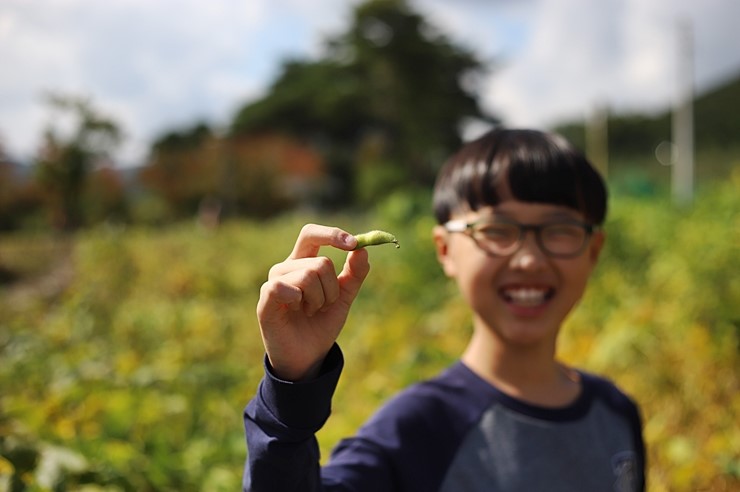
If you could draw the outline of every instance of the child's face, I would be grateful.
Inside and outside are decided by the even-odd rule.
[[[588,239],[583,251],[571,258],[553,257],[542,250],[532,230],[526,233],[519,247],[505,256],[495,256],[483,250],[468,234],[448,232],[442,225],[435,228],[435,240],[439,259],[446,274],[456,280],[462,294],[473,310],[476,328],[488,329],[502,342],[517,345],[542,343],[554,343],[561,324],[582,295],[588,279],[597,261],[604,239],[602,232],[596,231]],[[530,225],[573,221],[584,222],[583,214],[568,208],[546,204],[538,204],[509,200],[494,207],[458,215],[453,217],[469,223],[494,218]]]

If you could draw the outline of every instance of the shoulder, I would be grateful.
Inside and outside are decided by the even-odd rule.
[[[436,377],[413,385],[403,391],[390,401],[388,407],[398,410],[405,408],[412,413],[437,412],[477,415],[491,404],[498,394],[489,384],[483,381],[465,366],[461,363],[457,363],[447,369]]]
[[[590,392],[595,400],[599,400],[616,412],[638,422],[639,423],[640,418],[638,405],[634,399],[620,388],[611,380],[606,377],[583,371],[579,371],[584,385],[584,390]]]
[[[462,364],[456,363],[435,378],[412,385],[388,401],[360,428],[355,436],[342,440],[334,450],[329,466],[323,471],[337,481],[351,480],[352,476],[371,490],[437,490],[464,437],[475,424],[490,403],[492,393],[479,390],[475,379]],[[389,479],[380,485],[379,477]],[[387,486],[392,481],[398,488]]]
[[[434,378],[417,383],[407,388],[388,401],[371,419],[365,427],[394,429],[401,432],[424,433],[432,431],[438,433],[443,430],[455,435],[463,433],[480,418],[481,414],[491,405],[497,394],[491,387],[480,380],[461,363],[456,363]]]

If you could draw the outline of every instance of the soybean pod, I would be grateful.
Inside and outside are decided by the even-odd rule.
[[[394,235],[385,231],[379,230],[374,230],[362,234],[354,235],[357,240],[357,246],[353,249],[359,249],[368,246],[379,245],[391,243],[395,243],[396,248],[400,248],[398,241]]]

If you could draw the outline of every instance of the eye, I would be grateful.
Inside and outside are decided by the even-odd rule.
[[[511,224],[499,223],[491,223],[489,224],[482,224],[475,229],[475,234],[483,240],[501,243],[506,243],[516,241],[519,236],[519,230],[517,226]]]

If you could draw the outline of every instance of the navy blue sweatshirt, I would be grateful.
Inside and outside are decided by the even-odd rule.
[[[277,380],[266,363],[266,374],[244,414],[248,453],[242,490],[256,492],[305,492],[322,491],[383,492],[440,491],[444,492],[541,491],[555,492],[600,491],[632,492],[645,490],[645,455],[638,407],[615,386],[603,378],[580,372],[582,387],[579,397],[570,405],[558,408],[538,407],[510,397],[476,375],[460,361],[435,378],[412,386],[394,397],[352,437],[339,442],[326,466],[319,466],[319,449],[315,436],[330,414],[331,400],[343,366],[342,352],[335,346],[329,354],[318,378],[309,382],[294,383]]]

